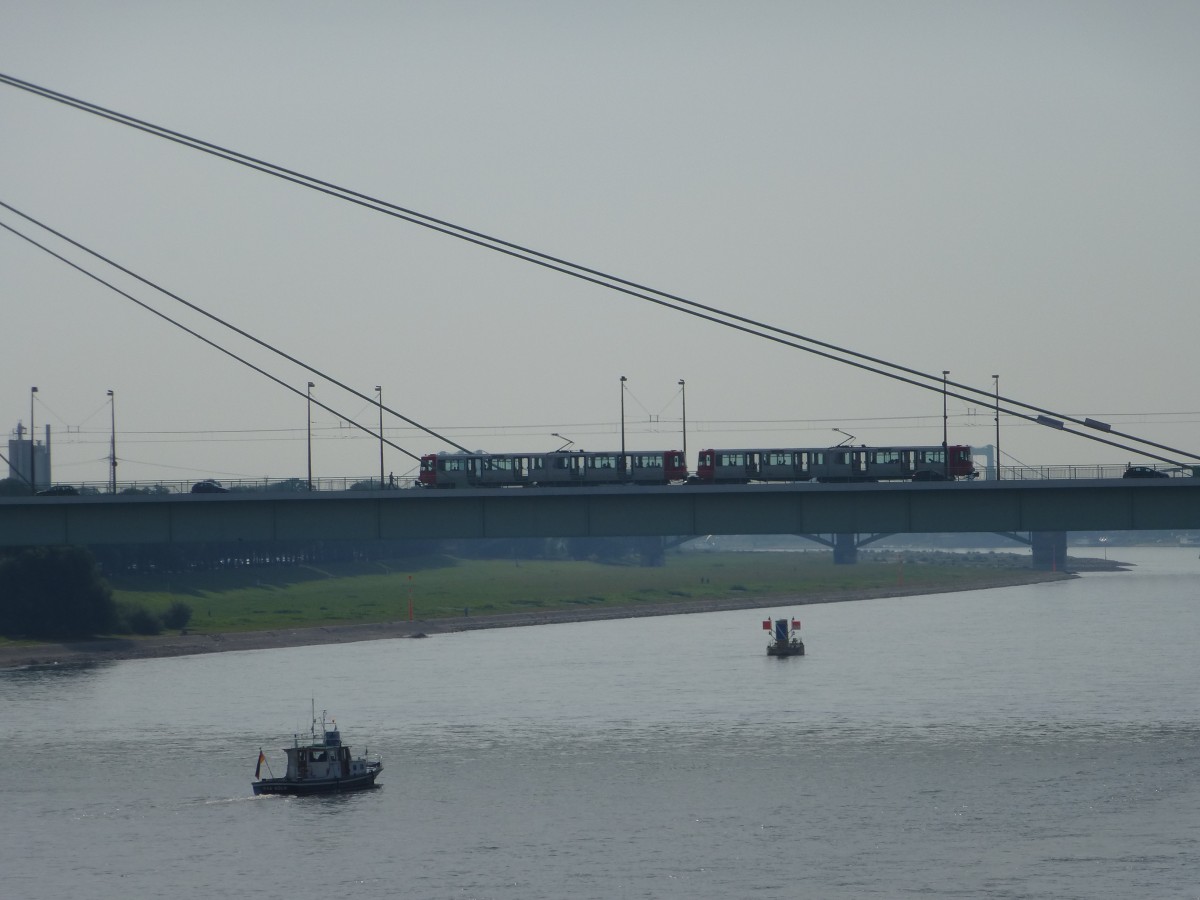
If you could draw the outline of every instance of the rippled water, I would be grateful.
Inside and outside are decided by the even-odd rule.
[[[34,898],[389,897],[432,898],[684,898],[800,897],[1193,898],[1200,896],[1200,653],[1200,563],[1194,550],[1109,550],[1140,565],[1132,573],[1093,575],[1058,584],[770,610],[803,618],[808,657],[767,659],[761,612],[747,611],[459,633],[432,638],[0,672],[8,762],[0,770],[0,857],[5,897]],[[385,757],[380,790],[340,798],[253,798],[249,783],[260,744],[278,771],[291,733],[308,729],[310,697],[337,717],[347,743]]]

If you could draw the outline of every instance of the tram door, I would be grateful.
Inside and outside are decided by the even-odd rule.
[[[866,478],[868,475],[868,455],[867,451],[861,450],[856,450],[851,453],[851,473],[853,478],[858,479]]]

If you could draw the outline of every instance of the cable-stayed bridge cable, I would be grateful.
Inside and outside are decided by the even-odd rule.
[[[192,148],[226,160],[486,248],[680,312],[921,388],[974,403],[1002,401],[1010,406],[1005,413],[1091,440],[1139,453],[1144,451],[1097,436],[1095,430],[1169,453],[1200,460],[1198,455],[1116,430],[1103,423],[1081,419],[978,388],[845,348],[628,280],[431,216],[173,130],[1,73],[0,81],[31,93]],[[1065,427],[1065,421],[1092,430],[1080,431]],[[1152,458],[1173,463],[1177,461],[1146,452]],[[1031,411],[1035,416],[1015,412],[1013,407]],[[950,386],[971,396],[948,391]]]

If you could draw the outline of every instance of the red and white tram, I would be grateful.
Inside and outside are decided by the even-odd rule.
[[[418,484],[438,488],[477,487],[603,485],[614,484],[660,485],[687,479],[688,472],[682,451],[626,452],[557,451],[546,453],[445,453],[422,456]]]
[[[700,451],[695,480],[701,483],[726,483],[733,484],[764,481],[872,482],[886,480],[950,480],[975,477],[975,471],[970,447],[962,445],[894,447],[841,446],[829,448],[773,449],[712,449]]]

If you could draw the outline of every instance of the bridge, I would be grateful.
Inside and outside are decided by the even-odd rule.
[[[985,532],[1065,532],[1073,530],[1159,530],[1200,528],[1200,478],[835,484],[684,485],[653,487],[538,488],[313,492],[236,492],[217,494],[34,496],[0,498],[0,546],[257,541],[574,537]]]
[[[676,314],[857,369],[942,397],[942,453],[948,448],[948,397],[995,412],[996,438],[989,469],[1000,475],[1000,415],[1084,438],[1170,466],[1170,471],[1194,476],[1124,481],[1098,465],[1086,482],[1040,473],[1028,482],[1021,467],[994,480],[964,483],[781,484],[429,491],[356,489],[312,492],[312,408],[314,404],[379,441],[379,489],[384,485],[384,444],[419,459],[385,437],[384,412],[463,452],[462,445],[384,405],[382,386],[371,396],[161,286],[2,200],[0,206],[34,233],[0,222],[7,231],[242,364],[307,405],[308,470],[304,492],[267,490],[203,494],[166,492],[137,495],[118,493],[115,401],[110,390],[109,493],[0,499],[0,545],[154,543],[229,541],[740,534],[830,534],[844,537],[871,533],[992,532],[1064,533],[1070,530],[1190,529],[1200,527],[1195,463],[1200,456],[1122,432],[1108,422],[1064,413],[1000,394],[998,374],[987,389],[949,380],[949,370],[924,372],[557,257],[305,174],[2,74],[1,83],[208,154],[387,216]],[[106,279],[116,272],[137,282],[136,292],[152,292],[180,305],[286,363],[291,382],[197,332]],[[314,378],[378,413],[377,426],[364,424],[313,397]],[[31,387],[27,485],[39,488],[33,425],[37,387]],[[625,377],[621,375],[620,416],[621,454],[625,454]],[[683,446],[687,444],[685,380],[679,379]],[[86,265],[72,261],[53,247],[78,249]],[[308,391],[296,387],[296,367],[303,372]]]

